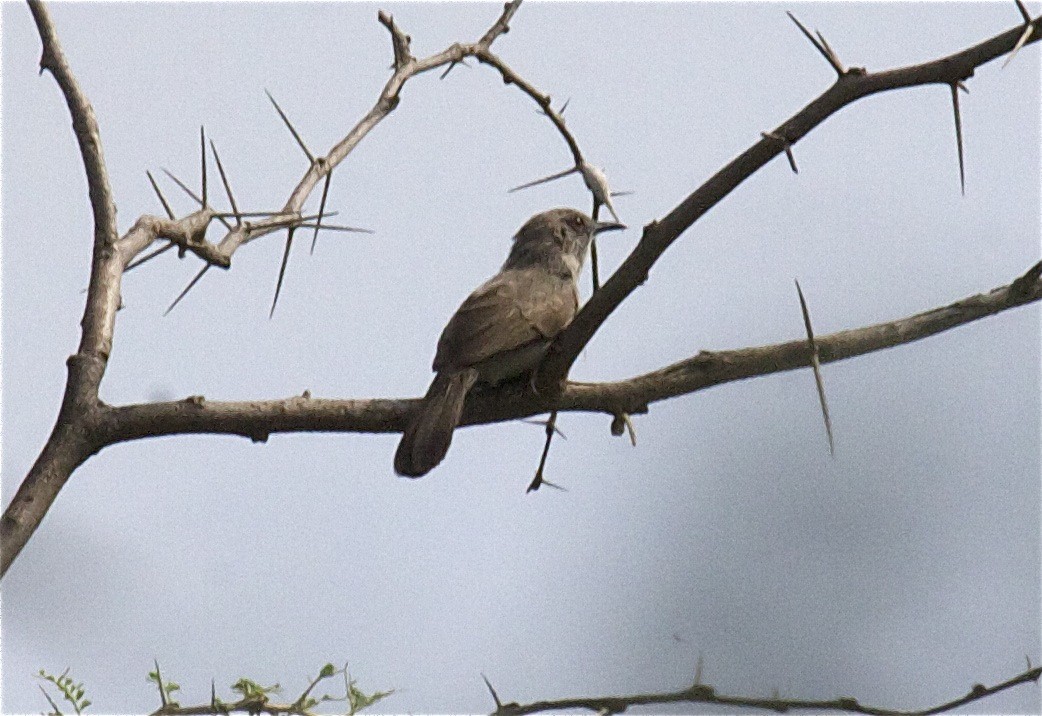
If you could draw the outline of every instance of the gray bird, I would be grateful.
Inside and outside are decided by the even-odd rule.
[[[478,382],[494,385],[526,374],[536,369],[552,339],[569,324],[577,313],[579,302],[577,283],[589,244],[598,232],[625,228],[621,223],[597,222],[580,211],[561,207],[531,217],[516,234],[509,256],[499,272],[474,291],[456,311],[441,334],[433,364],[436,375],[421,404],[405,430],[394,457],[394,469],[400,476],[421,477],[439,464],[448,451],[454,430],[459,422],[468,391]]]

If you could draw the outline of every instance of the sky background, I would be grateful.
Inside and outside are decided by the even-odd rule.
[[[233,437],[171,437],[109,447],[75,473],[2,585],[2,708],[5,714],[46,710],[33,673],[71,668],[100,713],[149,712],[159,703],[145,676],[154,660],[183,687],[182,703],[202,703],[241,676],[283,684],[290,701],[325,662],[346,662],[364,690],[397,689],[378,712],[487,712],[493,707],[479,674],[486,673],[505,701],[672,690],[690,685],[700,653],[704,680],[726,694],[812,698],[854,697],[879,707],[925,708],[1040,663],[1040,324],[1037,304],[902,347],[824,367],[836,438],[836,459],[829,458],[811,373],[805,370],[732,384],[665,402],[634,418],[639,445],[611,436],[606,415],[564,414],[547,477],[569,489],[525,494],[543,443],[542,429],[518,422],[460,430],[445,463],[422,481],[397,479],[391,466],[397,435],[275,435],[264,445]],[[102,398],[114,404],[202,395],[209,399],[405,397],[424,393],[439,332],[460,301],[503,262],[513,233],[529,215],[558,205],[590,206],[578,177],[509,195],[506,189],[569,166],[567,146],[529,100],[485,66],[410,79],[399,106],[336,170],[328,203],[340,222],[374,228],[376,235],[322,235],[314,257],[297,241],[276,316],[267,318],[284,241],[273,235],[236,253],[231,271],[212,271],[167,318],[161,314],[200,266],[169,254],[128,275]],[[995,61],[979,70],[962,99],[968,191],[960,196],[949,89],[943,85],[875,96],[844,109],[794,147],[800,175],[777,158],[686,232],[595,337],[571,373],[576,380],[620,380],[698,353],[796,339],[804,333],[792,279],[800,278],[819,334],[899,318],[1008,283],[1040,258],[1039,49],[1029,46],[1003,71]],[[634,248],[641,226],[665,213],[710,175],[829,86],[835,75],[785,15],[787,9],[824,34],[845,63],[877,70],[940,57],[1016,25],[1020,14],[1009,4],[524,4],[494,51],[568,110],[566,117],[589,161],[606,169],[629,229],[599,242],[604,276]],[[371,107],[388,75],[392,46],[372,4],[62,4],[51,9],[69,61],[97,113],[122,233],[143,213],[162,214],[144,173],[164,166],[198,187],[198,126],[215,140],[243,209],[277,208],[308,167],[263,92],[273,92],[316,154],[324,153]],[[93,233],[84,176],[66,107],[51,76],[37,76],[40,43],[26,6],[7,2],[2,10],[3,502],[7,502],[48,438],[78,335]],[[500,13],[501,4],[386,4],[421,56],[480,37]],[[963,711],[1039,714],[1039,687],[1028,684]],[[180,216],[194,207],[165,177],[159,180]],[[210,192],[224,206],[215,171]]]

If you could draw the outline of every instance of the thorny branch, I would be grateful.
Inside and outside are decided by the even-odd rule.
[[[550,711],[555,712],[573,709],[583,709],[600,714],[618,714],[633,706],[675,703],[705,704],[762,709],[782,713],[795,709],[832,712],[838,711],[875,716],[930,716],[948,711],[1024,683],[1037,682],[1042,674],[1042,667],[1029,668],[1025,671],[991,688],[977,683],[965,695],[941,704],[921,710],[898,710],[881,708],[862,704],[855,698],[843,697],[827,700],[783,699],[778,697],[760,698],[720,695],[710,686],[702,684],[699,679],[688,688],[673,692],[641,694],[612,697],[593,697],[540,701],[528,704],[502,703],[496,694],[496,709],[491,716],[519,716]],[[493,689],[486,679],[489,689]]]
[[[648,276],[650,269],[668,247],[685,231],[741,183],[772,159],[785,151],[835,112],[857,100],[883,91],[934,84],[954,85],[972,76],[976,68],[1013,50],[1016,45],[1039,41],[1042,22],[1037,18],[1030,23],[1032,31],[1024,41],[1024,26],[1014,28],[957,53],[930,62],[873,73],[857,67],[845,69],[829,89],[728,164],[692,193],[662,219],[645,225],[639,244],[616,271],[586,303],[573,321],[556,339],[551,351],[540,372],[540,389],[552,390],[564,380],[577,357],[607,318]]]
[[[95,223],[94,251],[81,340],[77,353],[69,358],[69,378],[55,429],[0,520],[1,573],[5,573],[33,533],[72,472],[101,448],[119,442],[151,436],[190,433],[231,433],[261,440],[276,431],[401,431],[416,400],[316,400],[306,396],[280,401],[217,403],[196,396],[183,401],[118,407],[101,404],[97,393],[111,349],[123,271],[156,240],[162,239],[214,266],[229,268],[233,253],[244,244],[274,231],[322,224],[323,215],[308,225],[300,210],[316,187],[399,102],[402,86],[411,77],[473,57],[497,70],[507,84],[514,84],[536,101],[565,139],[596,200],[611,197],[602,176],[590,171],[560,113],[553,110],[549,100],[489,50],[494,40],[507,31],[521,0],[513,0],[477,43],[457,44],[424,59],[411,56],[407,38],[386,13],[378,17],[391,34],[395,57],[394,70],[373,107],[324,157],[315,157],[281,209],[250,222],[233,206],[236,223],[218,243],[207,241],[205,232],[213,219],[227,216],[207,205],[180,219],[143,215],[123,237],[116,236],[114,207],[101,150],[100,134],[91,107],[76,84],[45,6],[38,0],[28,0],[43,43],[41,68],[51,71],[67,101],[86,170]],[[540,375],[554,389],[536,394],[519,385],[477,392],[468,403],[463,422],[473,424],[505,420],[557,410],[599,411],[615,416],[644,412],[652,402],[728,381],[807,366],[806,341],[717,353],[705,352],[661,370],[616,383],[585,384],[563,382],[573,361],[606,318],[646,277],[651,266],[680,234],[745,179],[844,105],[876,92],[931,83],[956,84],[972,75],[975,67],[1040,37],[1037,19],[946,58],[906,68],[874,73],[847,68],[831,88],[724,168],[661,220],[647,225],[638,246],[561,335]],[[905,343],[1042,297],[1037,270],[1008,286],[900,321],[821,337],[817,341],[822,363]]]
[[[508,29],[521,0],[513,0],[477,43],[455,45],[421,60],[410,54],[410,39],[387,13],[378,13],[392,40],[395,69],[372,108],[325,157],[314,157],[276,105],[308,157],[310,166],[279,211],[262,213],[260,221],[244,221],[215,148],[211,146],[236,222],[218,243],[208,242],[205,234],[212,220],[228,216],[207,205],[205,139],[202,133],[203,189],[199,210],[177,220],[149,173],[168,217],[142,216],[125,236],[117,237],[114,205],[93,110],[74,79],[47,9],[39,0],[27,0],[44,45],[39,67],[51,71],[67,103],[85,168],[94,220],[94,248],[79,350],[68,361],[69,377],[55,428],[0,522],[4,574],[36,529],[72,471],[103,447],[128,440],[185,433],[231,433],[262,441],[277,431],[400,432],[415,406],[416,400],[321,400],[305,395],[287,400],[238,403],[209,402],[198,395],[181,401],[110,407],[99,402],[98,390],[111,350],[123,272],[174,246],[205,261],[201,275],[212,266],[229,268],[234,251],[250,241],[281,229],[322,228],[329,175],[371,130],[399,104],[401,88],[410,77],[447,65],[449,69],[471,56],[495,69],[507,85],[514,84],[538,104],[567,143],[576,167],[564,173],[581,172],[594,200],[594,213],[602,204],[614,213],[604,173],[588,164],[552,101],[491,52],[491,44]],[[957,130],[961,133],[955,89],[982,64],[1039,39],[1039,23],[1024,12],[1024,24],[944,59],[877,73],[843,66],[820,32],[816,38],[797,20],[801,30],[836,70],[838,79],[828,90],[717,173],[661,220],[646,225],[639,245],[559,337],[540,375],[551,391],[536,393],[516,384],[476,392],[467,405],[463,424],[486,423],[557,411],[600,411],[619,419],[645,411],[650,403],[734,380],[804,367],[808,364],[806,340],[720,353],[704,352],[663,369],[615,383],[577,383],[564,381],[574,360],[607,317],[643,281],[664,250],[707,211],[772,158],[784,152],[795,170],[791,146],[838,109],[876,92],[928,84],[947,84],[953,89]],[[814,357],[825,363],[903,344],[1042,298],[1042,261],[1007,286],[901,320],[810,339]],[[817,701],[723,697],[700,683],[674,693],[539,702],[527,705],[503,704],[486,680],[501,716],[574,708],[617,714],[631,705],[682,702],[747,706],[782,711],[793,708],[839,710],[882,716],[923,716],[954,708],[1024,682],[1038,680],[1041,669],[1029,670],[992,688],[976,684],[966,696],[924,711],[903,712],[864,706],[851,698]],[[301,209],[320,181],[324,182],[323,207],[315,217],[302,217]],[[140,260],[139,255],[158,239],[170,243]]]
[[[610,415],[646,413],[651,403],[739,380],[808,367],[809,361],[806,337],[785,343],[719,352],[704,351],[664,368],[623,381],[599,383],[567,382],[556,397],[532,393],[525,383],[509,383],[494,389],[476,390],[467,403],[461,425],[477,425],[529,417],[554,410],[600,412]],[[281,400],[237,402],[209,401],[198,395],[183,400],[111,407],[98,427],[108,444],[151,437],[180,434],[233,434],[261,442],[276,432],[402,432],[418,399],[368,399],[338,400],[314,398],[309,393]],[[1042,300],[1042,261],[1011,284],[900,320],[814,337],[821,364],[828,363],[910,343],[994,314]]]

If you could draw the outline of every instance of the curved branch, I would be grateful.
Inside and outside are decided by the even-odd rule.
[[[577,357],[610,314],[640,285],[647,279],[650,268],[679,236],[746,179],[837,111],[859,99],[883,91],[938,83],[952,85],[971,76],[976,68],[1012,50],[1025,32],[1021,25],[952,55],[918,65],[872,73],[860,68],[847,69],[829,89],[733,160],[687,197],[660,221],[655,221],[645,226],[641,240],[624,262],[582,308],[574,320],[556,339],[541,374],[540,389],[552,390],[564,380]],[[1040,40],[1041,19],[1034,19],[1028,43]]]
[[[78,351],[67,360],[68,377],[58,418],[45,446],[0,519],[0,577],[6,572],[73,471],[98,449],[99,444],[93,432],[93,424],[100,408],[98,392],[111,350],[115,318],[119,305],[119,287],[122,265],[113,260],[117,232],[115,216],[116,212],[103,155],[99,129],[91,105],[77,83],[62,49],[48,9],[38,0],[29,0],[29,6],[42,41],[41,69],[50,71],[66,99],[87,177],[88,191],[94,218],[94,238],[91,271]]]

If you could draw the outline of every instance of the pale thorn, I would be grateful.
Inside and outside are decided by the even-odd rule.
[[[615,221],[621,223],[612,203],[611,199],[612,195],[608,184],[607,177],[601,169],[584,161],[579,164],[578,169],[582,176],[585,184],[592,194],[595,200],[601,204],[607,207]]]
[[[1010,54],[1002,65],[1000,69],[1004,69],[1012,61],[1019,51],[1024,45],[1033,32],[1033,27],[1031,24],[1027,24],[1024,31],[1018,40]]]

